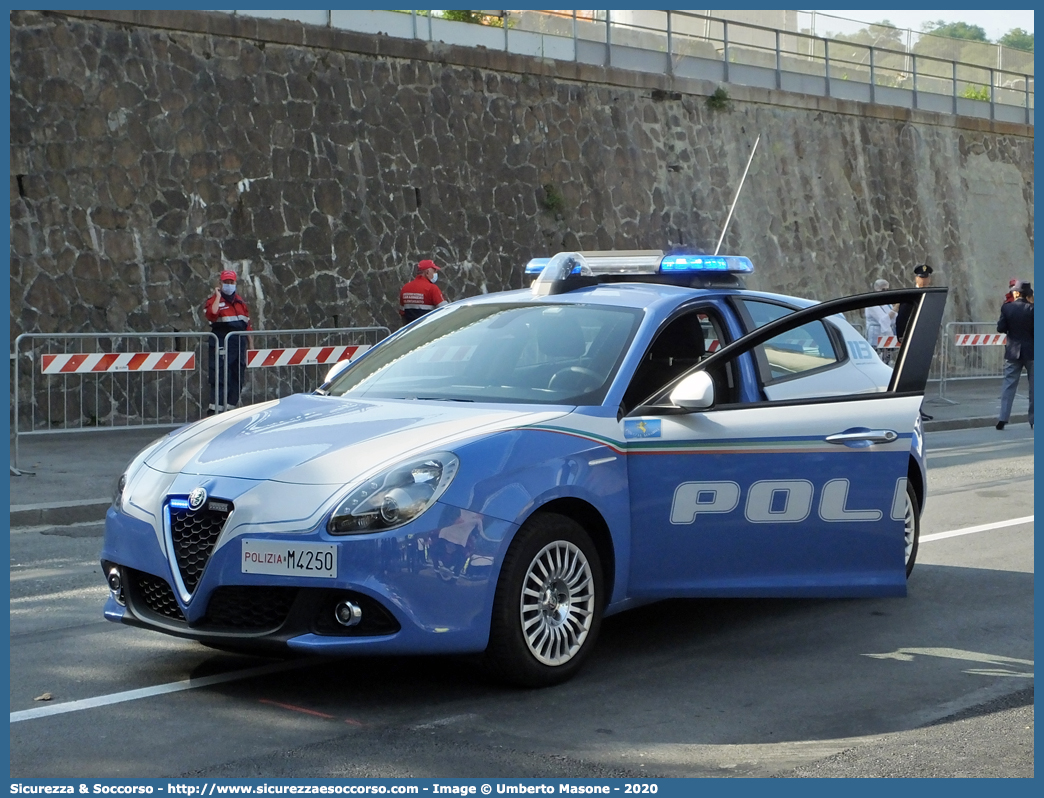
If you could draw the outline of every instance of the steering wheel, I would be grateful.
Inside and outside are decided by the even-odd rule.
[[[593,381],[592,388],[601,383],[603,377],[591,369],[580,366],[570,366],[555,373],[550,380],[548,386],[548,390],[562,390],[577,389]]]

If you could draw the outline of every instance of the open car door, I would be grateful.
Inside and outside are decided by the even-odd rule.
[[[909,550],[906,538],[910,514],[919,515],[916,492],[907,484],[911,469],[919,470],[911,451],[947,293],[945,287],[873,293],[830,301],[788,314],[747,334],[677,377],[620,421],[652,432],[627,442],[632,538],[630,592],[633,597],[700,596],[878,596],[905,594]],[[887,385],[847,382],[848,353],[830,316],[888,302],[912,303],[911,320]],[[826,358],[793,375],[787,391],[747,390],[745,399],[728,383],[752,372],[765,381],[753,362],[771,359],[793,343],[798,328],[808,328],[810,340],[827,336],[838,343],[835,360]],[[791,362],[814,356],[798,351]]]

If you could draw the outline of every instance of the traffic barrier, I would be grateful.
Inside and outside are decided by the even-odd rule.
[[[1007,336],[996,332],[996,322],[950,322],[945,326],[944,339],[946,343],[943,353],[943,376],[940,382],[940,397],[944,399],[947,381],[1002,376],[1004,367],[1004,346]]]
[[[60,374],[98,372],[169,371],[182,370],[191,370],[195,368],[195,354],[191,352],[166,352],[168,353],[76,354],[46,354],[41,357],[42,374]]]
[[[247,350],[247,368],[261,368],[294,365],[332,364],[345,360],[350,360],[368,349],[369,345],[339,346]]]
[[[67,432],[176,427],[202,418],[212,400],[208,370],[211,352],[220,351],[217,336],[209,332],[184,333],[88,333],[66,334],[29,333],[17,336],[12,355],[12,428],[14,440],[12,474],[19,470],[19,441],[24,436]],[[234,346],[246,336],[263,345],[246,350],[245,374],[264,376],[245,380],[239,402],[249,404],[316,388],[331,365],[358,357],[391,333],[386,326],[311,330],[278,330],[228,334],[225,344]],[[221,358],[220,368],[227,384],[228,358]],[[227,395],[222,395],[222,406],[228,406]]]
[[[201,366],[208,341],[217,341],[210,332],[187,333],[88,333],[66,334],[31,333],[17,336],[12,355],[12,428],[14,440],[13,467],[18,468],[20,441],[24,436],[76,431],[100,431],[124,428],[158,428],[178,426],[200,418],[206,395],[205,378]]]
[[[981,346],[1006,345],[1007,339],[1006,334],[959,334],[955,336],[954,342],[956,346]]]
[[[321,384],[328,369],[339,361],[356,359],[391,333],[388,327],[363,327],[231,332],[225,337],[223,351],[241,351],[243,358],[239,401],[229,402],[230,358],[220,358],[221,377],[216,404],[222,410],[241,404],[250,404],[313,390]]]

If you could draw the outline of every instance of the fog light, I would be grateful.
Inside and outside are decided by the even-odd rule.
[[[109,570],[107,576],[107,582],[113,597],[121,606],[125,606],[125,599],[122,581],[122,576],[117,566],[112,566]]]
[[[359,606],[349,601],[341,601],[335,606],[334,615],[337,622],[341,625],[347,627],[352,627],[358,625],[362,619],[362,611]]]

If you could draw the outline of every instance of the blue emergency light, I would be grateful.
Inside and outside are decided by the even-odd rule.
[[[751,261],[743,256],[713,256],[685,254],[665,255],[659,266],[659,272],[666,274],[713,272],[723,272],[745,274],[753,273],[754,269]]]

